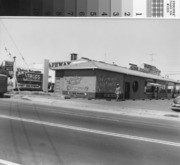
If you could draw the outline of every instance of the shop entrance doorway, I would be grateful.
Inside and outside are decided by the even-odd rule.
[[[129,82],[125,82],[125,99],[129,99],[130,97],[130,83]]]

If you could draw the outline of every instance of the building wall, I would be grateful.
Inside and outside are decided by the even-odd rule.
[[[59,93],[62,94],[63,92],[64,80],[63,76],[64,78],[64,71],[57,70],[55,73],[55,82],[54,91],[55,93]]]
[[[161,81],[145,78],[118,73],[114,72],[97,69],[93,70],[93,69],[85,70],[60,70],[56,71],[55,92],[63,94],[67,94],[71,96],[72,97],[95,98],[115,98],[115,93],[116,85],[119,84],[121,88],[122,92],[121,98],[124,99],[149,99],[156,98],[154,99],[166,98],[170,98],[172,97],[172,93],[167,94],[167,82],[163,81]],[[165,86],[165,90],[159,90],[159,93],[153,92],[155,93],[149,92],[150,93],[145,92],[145,87],[148,82],[153,83],[157,83]]]
[[[122,90],[123,88],[123,78],[124,80],[123,74],[121,74],[113,72],[101,70],[96,70],[96,75],[97,79],[96,86],[96,97],[99,98],[115,98],[115,93],[116,85],[119,84]]]
[[[127,83],[129,83],[130,87],[129,85],[129,99],[143,99],[147,98],[147,97],[144,92],[145,82],[145,78],[138,77],[129,75],[125,75],[124,78],[124,84]],[[124,88],[124,94],[125,92],[125,86]]]
[[[96,78],[93,70],[68,70],[62,71],[58,70],[57,72],[56,70],[56,77],[55,90],[57,93],[66,94],[70,95],[72,97],[76,97],[91,98],[95,98],[96,82]]]

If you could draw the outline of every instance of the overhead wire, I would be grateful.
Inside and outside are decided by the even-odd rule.
[[[18,52],[21,57],[21,58],[28,67],[29,67],[29,66],[22,54],[17,45],[11,34],[10,34],[8,30],[3,22],[3,20],[0,20],[1,23],[3,28],[4,28],[8,35],[14,45]],[[6,47],[6,49],[7,49],[7,48]]]

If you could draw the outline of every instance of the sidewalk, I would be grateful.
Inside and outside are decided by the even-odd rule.
[[[38,104],[49,105],[57,107],[62,107],[81,110],[83,111],[87,111],[104,113],[111,114],[124,115],[141,117],[148,118],[155,118],[160,119],[171,120],[180,121],[180,112],[175,112],[170,109],[170,104],[173,100],[146,100],[142,101],[142,100],[133,101],[131,100],[119,102],[102,100],[97,100],[77,99],[79,98],[71,99],[64,99],[64,96],[56,95],[51,96],[49,95],[37,95],[33,94],[27,95],[23,94],[19,95],[20,94],[15,94],[10,98],[13,99],[20,100],[21,102],[25,101],[26,102],[32,101],[33,103]]]

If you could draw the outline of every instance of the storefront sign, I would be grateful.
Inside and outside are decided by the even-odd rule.
[[[13,73],[14,68],[13,70],[14,66],[14,62],[9,61],[5,61],[5,69],[8,73],[10,77],[13,77],[14,71]]]
[[[54,69],[62,66],[66,66],[71,64],[71,61],[66,61],[62,62],[57,62],[51,63],[49,64],[51,69]]]
[[[95,92],[95,90],[96,78],[94,77],[65,77],[64,88],[65,91],[69,91],[84,92]]]
[[[148,64],[144,64],[144,70],[148,71],[145,73],[150,73],[156,75],[160,75],[161,71],[154,66]]]
[[[9,71],[13,71],[14,63],[15,62],[5,61],[5,70]]]
[[[41,72],[39,71],[35,71],[22,69],[18,68],[17,71],[16,77],[17,75],[18,88],[25,90],[42,90],[42,78],[43,76]]]

